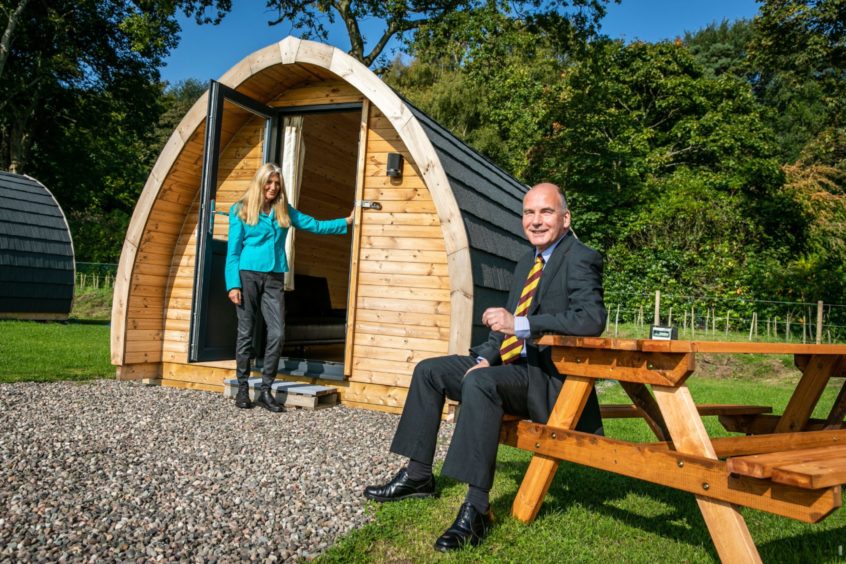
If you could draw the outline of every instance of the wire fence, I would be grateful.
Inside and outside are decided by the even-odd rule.
[[[633,326],[638,336],[649,337],[651,326],[675,327],[680,338],[711,340],[736,340],[741,338],[751,341],[772,341],[802,343],[833,343],[846,341],[846,304],[825,303],[821,300],[814,302],[722,298],[678,295],[662,295],[659,290],[652,294],[630,294],[607,292],[605,300],[609,315],[606,335],[619,337],[622,325]]]
[[[113,288],[118,265],[110,263],[101,263],[79,262],[77,260],[75,283],[77,289],[82,289],[93,288],[97,289],[102,288]]]
[[[675,294],[662,294],[660,290],[653,293],[628,293],[608,291],[604,297],[609,316],[606,335],[618,337],[623,332],[634,330],[638,337],[649,337],[651,326],[675,327],[680,338],[709,340],[746,339],[753,341],[775,341],[801,343],[827,343],[846,342],[846,304],[826,303],[822,300],[813,302],[768,300]],[[78,289],[113,287],[118,265],[110,263],[76,262],[76,285]]]

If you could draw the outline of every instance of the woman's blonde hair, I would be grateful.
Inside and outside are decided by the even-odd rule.
[[[271,204],[276,219],[280,227],[286,228],[290,227],[290,217],[288,211],[287,199],[281,168],[274,163],[266,163],[258,169],[249,186],[242,196],[235,204],[238,208],[237,212],[242,221],[249,225],[257,225],[258,217],[264,202],[264,187],[272,175],[278,175],[280,182],[280,190],[276,198]]]

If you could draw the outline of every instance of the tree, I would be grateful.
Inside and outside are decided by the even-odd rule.
[[[594,35],[595,29],[561,14],[547,14],[516,18],[503,13],[492,6],[472,12],[455,12],[443,24],[420,29],[407,50],[415,58],[407,65],[397,58],[383,76],[385,80],[467,143],[518,178],[525,176],[530,153],[546,132],[549,121],[549,110],[560,86],[560,75]]]
[[[752,37],[752,25],[750,21],[741,19],[731,22],[724,20],[720,24],[713,23],[693,33],[685,33],[684,42],[688,47],[692,55],[711,73],[716,77],[727,73],[752,80],[748,63],[747,50]]]
[[[747,82],[727,74],[715,77],[699,64],[683,44],[664,43],[654,44],[605,41],[592,44],[589,55],[566,71],[560,98],[551,112],[552,127],[535,152],[530,169],[538,173],[532,180],[551,179],[565,188],[574,212],[575,228],[582,238],[607,252],[609,289],[632,294],[660,288],[731,295],[750,293],[743,275],[750,261],[763,254],[785,260],[806,250],[809,218],[790,191],[784,191],[784,180],[762,112]]]
[[[305,37],[316,37],[323,40],[328,40],[328,32],[323,23],[324,17],[332,24],[337,17],[343,22],[350,41],[350,54],[369,67],[375,63],[392,39],[409,40],[408,33],[423,29],[433,29],[455,21],[455,14],[470,14],[481,11],[494,11],[510,17],[523,18],[531,17],[552,18],[572,23],[578,27],[593,28],[604,13],[604,6],[609,0],[430,0],[268,0],[266,7],[277,10],[278,17],[269,23],[273,25],[289,21],[294,29],[303,31]],[[365,53],[366,38],[360,24],[367,19],[381,20],[384,24],[384,29],[369,52]]]
[[[15,29],[20,21],[23,12],[30,0],[20,0],[15,7],[10,6],[4,9],[7,14],[6,27],[0,39],[0,78],[2,78],[3,69],[8,58],[11,46],[11,42],[14,35]]]
[[[121,238],[153,158],[148,151],[158,118],[166,106],[157,70],[168,51],[177,43],[179,28],[175,15],[179,10],[202,22],[216,22],[229,8],[229,0],[164,0],[157,2],[134,2],[114,0],[0,0],[0,24],[7,30],[2,39],[6,53],[0,81],[0,168],[33,175],[50,187],[68,216],[80,260],[115,260],[120,252]]]
[[[67,108],[57,104],[64,95],[70,94],[70,98],[109,92],[112,99],[126,103],[150,115],[146,106],[155,90],[162,59],[178,40],[179,25],[174,15],[178,9],[202,22],[216,22],[229,8],[230,0],[174,0],[138,3],[114,0],[20,0],[14,4],[8,0],[0,0],[0,9],[6,17],[0,60],[0,113],[0,168],[25,171],[27,154],[37,136],[36,130],[47,120],[74,119],[66,114]],[[215,17],[205,15],[206,10],[214,6],[218,10]]]
[[[773,110],[771,114],[774,129],[779,137],[784,162],[791,162],[803,156],[829,159],[825,163],[846,169],[846,147],[842,146],[832,149],[830,143],[843,137],[842,132],[846,126],[846,0],[766,0],[753,23],[753,33],[749,48],[750,65],[759,73],[754,85],[761,101]]]

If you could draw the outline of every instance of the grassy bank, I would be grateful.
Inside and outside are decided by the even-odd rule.
[[[0,383],[31,381],[87,380],[97,378],[114,377],[114,367],[110,364],[108,323],[111,305],[111,289],[97,289],[88,287],[77,291],[69,321],[62,322],[0,321],[0,357],[3,361],[0,365]]]
[[[562,464],[536,522],[528,527],[510,518],[510,507],[530,458],[526,452],[501,446],[492,500],[497,525],[483,546],[443,556],[432,549],[433,540],[451,523],[465,493],[465,486],[445,478],[438,478],[439,499],[367,506],[375,521],[345,537],[319,559],[325,562],[443,561],[450,562],[594,562],[598,561],[665,562],[712,562],[718,560],[692,495],[572,464]],[[113,376],[115,370],[109,363],[109,315],[110,291],[88,289],[80,292],[70,321],[63,323],[0,321],[0,352],[5,360],[0,367],[0,382],[78,380]],[[775,412],[782,412],[798,376],[789,355],[697,355],[697,373],[689,382],[694,398],[701,403],[736,403],[772,405]],[[840,510],[818,525],[809,525],[752,510],[742,510],[765,562],[840,562],[846,548],[846,511]],[[643,422],[623,419],[605,421],[608,436],[629,440],[652,441],[653,437]],[[627,402],[621,387],[605,381],[599,388],[603,403]],[[726,435],[714,417],[705,419],[712,436]],[[837,391],[830,386],[820,404],[830,405]],[[638,336],[632,327],[624,336]],[[730,336],[742,341],[744,334]]]
[[[371,504],[368,509],[376,514],[374,522],[350,534],[319,559],[324,562],[444,561],[449,562],[710,562],[719,561],[692,495],[569,463],[562,463],[537,520],[529,527],[510,517],[511,505],[530,458],[526,452],[500,446],[495,484],[491,494],[497,526],[482,546],[447,555],[434,552],[432,542],[451,523],[467,487],[446,478],[437,479],[441,496],[435,500],[416,500],[383,505]],[[842,562],[841,550],[846,543],[846,512],[839,510],[822,523],[811,525],[745,508],[743,513],[764,562]],[[777,412],[782,411],[793,388],[788,382],[763,375],[752,379],[718,378],[692,378],[689,388],[698,402],[749,403],[772,405]],[[605,422],[608,436],[630,440],[655,440],[641,421],[619,419]],[[600,391],[601,401],[614,403],[627,401],[621,387],[606,383]],[[714,417],[705,420],[713,436],[726,435]],[[837,391],[830,387],[821,403],[829,406]]]
[[[109,326],[103,322],[74,320],[67,322],[0,321],[0,332],[4,336],[0,341],[0,353],[4,361],[0,365],[0,383],[31,381],[85,380],[114,376],[115,370],[109,359]]]

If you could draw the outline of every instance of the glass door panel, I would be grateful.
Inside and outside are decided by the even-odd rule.
[[[189,360],[193,362],[233,359],[237,322],[235,310],[227,295],[224,274],[228,235],[228,214],[230,206],[243,194],[258,168],[276,155],[278,126],[272,109],[215,81],[211,81],[198,215],[194,288],[189,349]]]

